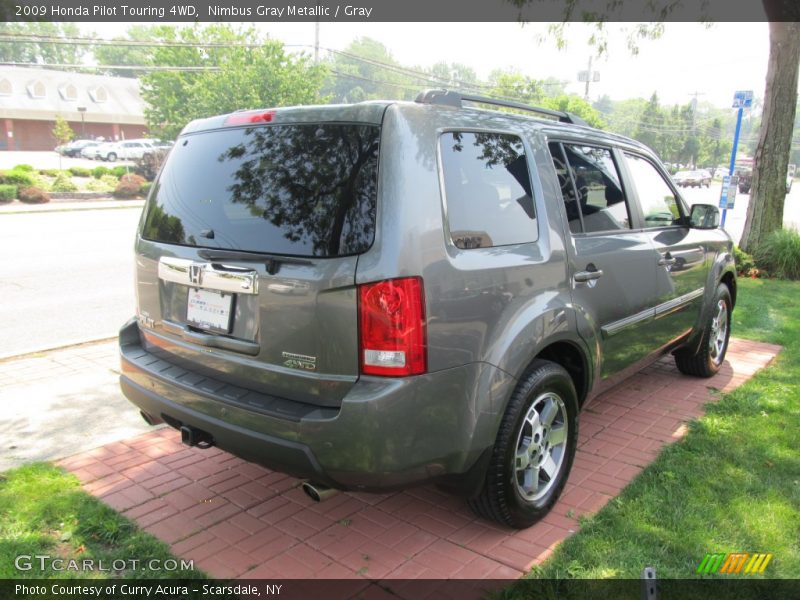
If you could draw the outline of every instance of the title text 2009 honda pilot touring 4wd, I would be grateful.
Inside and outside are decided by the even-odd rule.
[[[517,527],[526,527],[549,511],[565,484],[576,448],[579,410],[587,399],[665,352],[672,352],[681,372],[706,377],[717,371],[725,355],[736,290],[731,238],[718,228],[718,209],[704,205],[686,206],[654,153],[630,139],[592,129],[568,114],[533,108],[538,117],[465,107],[463,103],[497,101],[430,90],[413,102],[380,102],[239,112],[190,123],[179,137],[151,191],[136,239],[137,316],[120,333],[123,391],[150,423],[165,422],[179,429],[186,444],[219,447],[270,468],[308,479],[311,496],[327,488],[380,491],[431,481],[464,495],[480,515]]]

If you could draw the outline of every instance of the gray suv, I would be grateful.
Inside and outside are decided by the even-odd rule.
[[[653,151],[630,139],[593,129],[569,114],[444,91],[426,91],[413,102],[378,102],[237,112],[190,123],[177,140],[149,195],[136,238],[137,315],[121,329],[122,389],[150,424],[165,422],[179,430],[186,445],[220,447],[243,458],[307,480],[305,490],[316,500],[338,490],[386,491],[431,481],[464,496],[479,515],[515,527],[527,527],[548,512],[564,487],[576,450],[579,411],[589,399],[663,354],[672,353],[681,372],[698,376],[714,375],[725,357],[736,290],[731,238],[718,227],[718,209],[703,204],[688,208]],[[476,108],[480,104],[501,104],[501,111]]]

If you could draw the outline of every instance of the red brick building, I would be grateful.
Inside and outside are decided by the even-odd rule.
[[[0,150],[51,150],[58,144],[52,133],[57,115],[67,120],[77,139],[102,137],[107,140],[139,138],[147,136],[144,114],[144,103],[139,93],[139,84],[137,79],[83,74],[35,68],[0,67]]]

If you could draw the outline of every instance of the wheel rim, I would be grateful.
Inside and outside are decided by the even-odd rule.
[[[518,492],[524,500],[535,501],[548,493],[555,483],[562,468],[566,451],[568,429],[566,408],[562,399],[554,392],[547,392],[537,397],[531,404],[518,435],[514,467],[514,477]]]
[[[716,364],[720,364],[724,356],[725,348],[727,342],[728,324],[728,310],[726,302],[721,298],[717,304],[711,326],[711,332],[709,342],[709,348],[712,361]]]

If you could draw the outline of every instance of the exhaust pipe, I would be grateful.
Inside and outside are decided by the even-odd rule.
[[[322,502],[334,496],[339,493],[339,490],[309,481],[305,481],[302,485],[303,492],[316,502]]]

